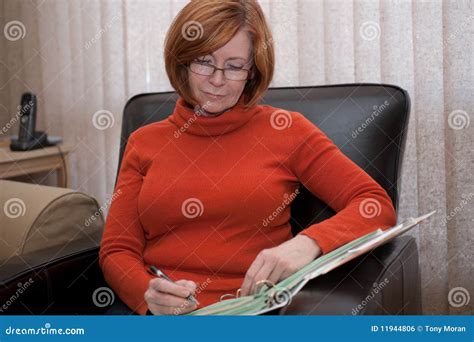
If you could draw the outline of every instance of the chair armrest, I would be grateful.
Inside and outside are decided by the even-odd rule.
[[[0,212],[0,264],[6,263],[10,258],[57,246],[64,246],[75,240],[90,239],[98,243],[101,239],[104,222],[101,209],[95,199],[88,195],[71,189],[59,188],[4,180],[0,180],[0,202],[3,208]]]
[[[96,289],[108,286],[104,279],[98,263],[98,255],[99,247],[89,240],[75,240],[61,250],[56,247],[50,247],[37,251],[10,258],[1,268],[0,279],[0,314],[9,314],[60,315],[64,314],[71,315],[79,314],[86,315],[102,314],[109,308],[94,304],[93,294]]]
[[[293,298],[291,303],[279,311],[279,315],[414,315],[421,314],[421,288],[418,263],[418,253],[415,238],[408,236],[401,236],[369,252],[326,274],[312,280]]]

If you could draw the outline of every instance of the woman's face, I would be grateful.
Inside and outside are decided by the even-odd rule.
[[[193,95],[198,101],[201,106],[207,113],[216,115],[223,112],[236,104],[242,93],[247,80],[238,81],[226,79],[222,71],[215,71],[213,75],[207,76],[197,74],[188,69],[188,76],[191,90]],[[201,62],[211,64],[219,68],[238,68],[251,69],[252,63],[250,59],[252,48],[250,37],[246,31],[240,30],[228,43],[211,54],[204,56],[198,58]]]

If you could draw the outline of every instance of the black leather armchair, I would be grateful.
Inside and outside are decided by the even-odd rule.
[[[379,84],[345,84],[328,86],[275,88],[269,89],[262,102],[281,108],[300,112],[322,129],[346,155],[372,176],[388,192],[396,210],[398,206],[399,178],[409,116],[410,105],[408,93],[396,86]],[[420,283],[417,247],[413,237],[402,236],[308,283],[287,307],[274,311],[269,314],[299,315],[421,314]],[[92,299],[94,290],[107,285],[98,264],[98,247],[96,242],[82,240],[53,251],[46,249],[33,254],[11,259],[0,268],[0,297],[3,303],[10,303],[0,313],[15,314],[102,314],[108,309],[95,304]],[[120,163],[129,134],[141,126],[164,119],[173,111],[177,95],[173,92],[138,95],[129,100],[124,110],[120,150]],[[300,194],[291,205],[291,222],[293,234],[309,225],[329,218],[335,212],[302,186]],[[16,297],[19,285],[29,281],[32,285]]]

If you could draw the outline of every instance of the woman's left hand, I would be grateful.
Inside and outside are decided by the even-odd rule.
[[[241,296],[251,295],[256,291],[255,283],[261,280],[268,280],[274,284],[288,277],[312,261],[321,254],[321,249],[315,241],[307,236],[303,235],[298,235],[293,238],[283,243],[276,247],[262,250],[257,256],[246,273],[241,289]]]

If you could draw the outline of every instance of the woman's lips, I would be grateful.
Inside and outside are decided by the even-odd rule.
[[[214,99],[220,99],[226,96],[224,95],[215,95],[211,93],[204,92],[205,95],[206,93],[206,97],[207,96]]]

